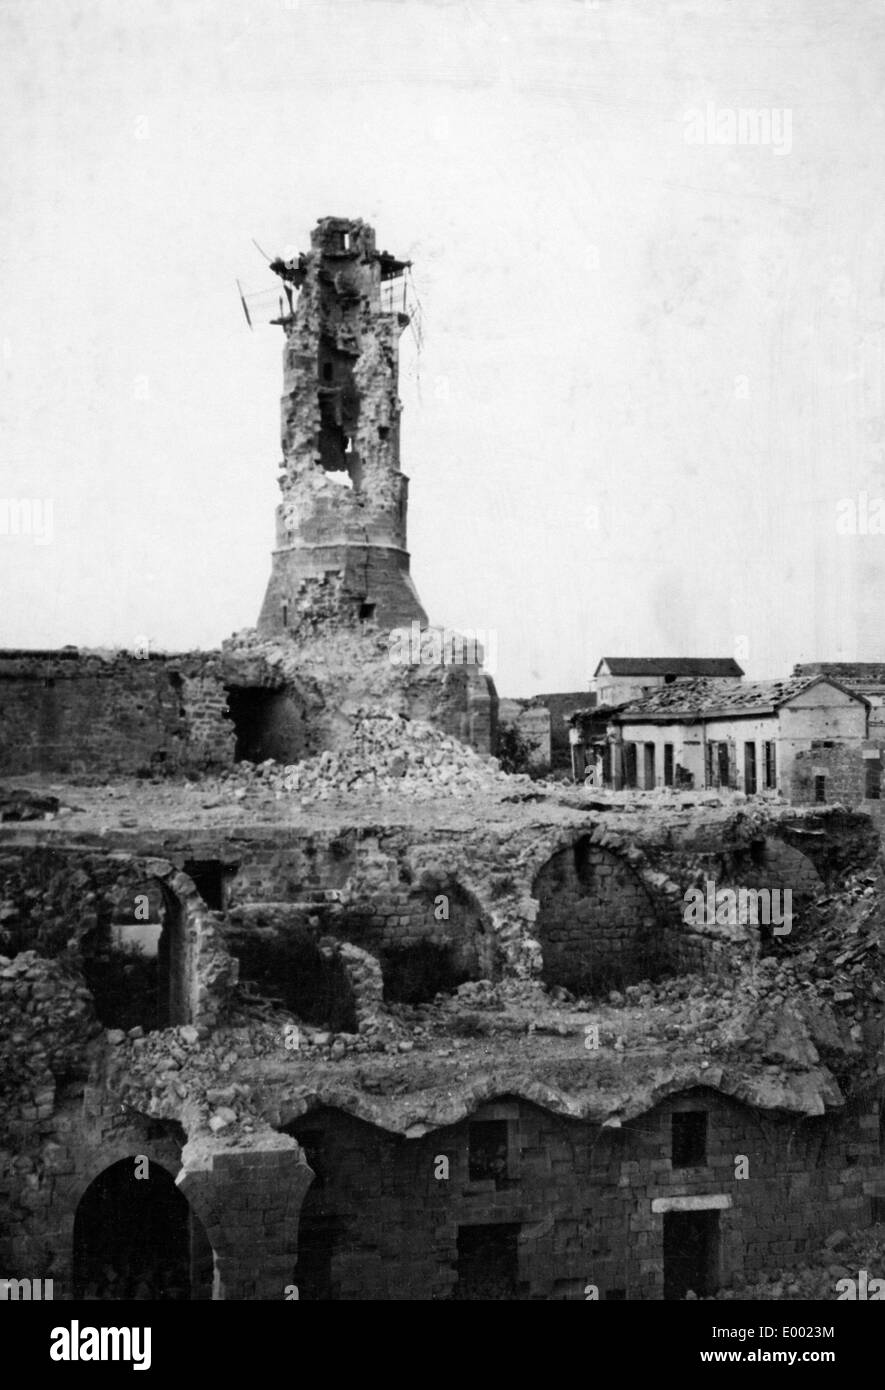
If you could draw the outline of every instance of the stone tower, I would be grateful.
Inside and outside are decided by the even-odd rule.
[[[408,480],[399,469],[398,343],[410,319],[404,310],[403,277],[409,264],[376,249],[374,230],[359,220],[327,217],[311,233],[311,250],[290,261],[275,260],[271,266],[284,283],[289,308],[278,320],[286,334],[283,362],[281,502],[277,509],[272,571],[258,623],[259,632],[268,635],[295,634],[322,626],[371,619],[384,629],[427,620],[409,573],[406,533]]]

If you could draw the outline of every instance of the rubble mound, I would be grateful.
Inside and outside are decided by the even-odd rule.
[[[832,1233],[804,1263],[761,1276],[757,1282],[744,1284],[719,1292],[711,1301],[744,1300],[767,1300],[864,1301],[868,1299],[880,1300],[881,1286],[871,1287],[874,1281],[885,1277],[885,1225],[879,1224],[869,1227],[857,1227],[850,1231],[838,1230]]]
[[[502,773],[497,759],[480,755],[466,745],[423,720],[411,720],[382,707],[359,707],[354,713],[352,739],[337,750],[328,750],[296,764],[281,765],[269,760],[257,765],[240,764],[239,775],[250,781],[259,777],[265,787],[281,795],[296,794],[306,801],[326,799],[335,794],[368,791],[380,795],[406,792],[417,799],[435,799],[442,791],[454,797],[469,796],[482,791],[501,791],[530,780],[525,776],[512,776]]]

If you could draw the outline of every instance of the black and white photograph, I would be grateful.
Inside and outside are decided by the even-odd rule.
[[[885,1299],[885,2],[864,0],[0,0],[0,1318],[28,1368],[64,1376],[75,1361],[167,1374],[176,1338],[208,1337],[223,1372],[227,1335],[267,1374],[284,1373],[292,1337],[318,1328],[309,1302],[581,1302],[586,1343],[659,1373],[726,1363],[847,1366],[874,1324],[840,1305]],[[157,1305],[203,1301],[239,1305],[221,1318]],[[294,1305],[267,1312],[253,1342],[250,1302]]]

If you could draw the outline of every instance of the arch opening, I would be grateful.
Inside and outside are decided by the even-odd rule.
[[[653,980],[671,971],[664,935],[654,904],[638,875],[618,856],[595,845],[586,836],[552,856],[540,870],[532,888],[540,907],[535,927],[543,958],[542,979],[547,986],[561,986],[578,995],[595,995],[645,980]]]
[[[204,1227],[166,1169],[150,1160],[147,1176],[138,1177],[139,1166],[136,1154],[106,1167],[89,1185],[78,1204],[74,1225],[73,1278],[74,1298],[103,1301],[153,1300],[174,1301],[208,1300],[212,1298],[214,1256]]]

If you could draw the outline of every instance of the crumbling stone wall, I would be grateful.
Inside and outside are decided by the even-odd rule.
[[[94,775],[145,774],[223,766],[233,760],[234,729],[227,717],[222,673],[211,655],[184,657],[137,657],[122,653],[102,655],[63,650],[43,653],[0,653],[0,775],[47,771]]]
[[[654,1200],[724,1197],[728,1205],[719,1213],[717,1284],[727,1287],[775,1262],[790,1263],[831,1227],[864,1219],[869,1212],[868,1188],[879,1159],[873,1131],[855,1119],[801,1119],[757,1113],[716,1092],[702,1090],[670,1095],[651,1111],[614,1129],[557,1117],[525,1101],[505,1096],[480,1108],[469,1120],[407,1140],[333,1109],[311,1110],[286,1127],[304,1146],[322,1185],[306,1201],[301,1228],[306,1267],[292,1276],[302,1280],[301,1298],[364,1299],[443,1299],[457,1296],[458,1233],[471,1226],[517,1226],[515,1288],[488,1296],[527,1299],[584,1299],[587,1284],[596,1284],[600,1298],[658,1299],[663,1296],[663,1213],[651,1209]],[[507,1159],[497,1178],[470,1179],[469,1124],[502,1119],[508,1127]],[[706,1156],[703,1164],[679,1168],[672,1163],[672,1115],[689,1109],[707,1114]],[[316,1274],[323,1253],[328,1263],[324,1290]],[[738,1178],[740,1155],[746,1159],[746,1179]]]
[[[862,750],[857,746],[838,745],[834,747],[798,750],[795,756],[790,785],[784,793],[788,800],[797,805],[814,803],[816,799],[816,769],[822,769],[825,780],[825,802],[852,806],[864,805],[865,769]]]
[[[213,1024],[224,1010],[228,990],[236,976],[235,964],[224,947],[216,921],[188,877],[167,861],[81,847],[59,849],[38,845],[5,848],[0,863],[0,951],[10,957],[31,949],[50,961],[57,961],[75,984],[84,985],[92,953],[110,934],[111,924],[122,903],[133,903],[155,881],[166,895],[172,916],[168,927],[174,936],[173,957],[169,962],[170,984],[178,1015],[169,1022]]]

